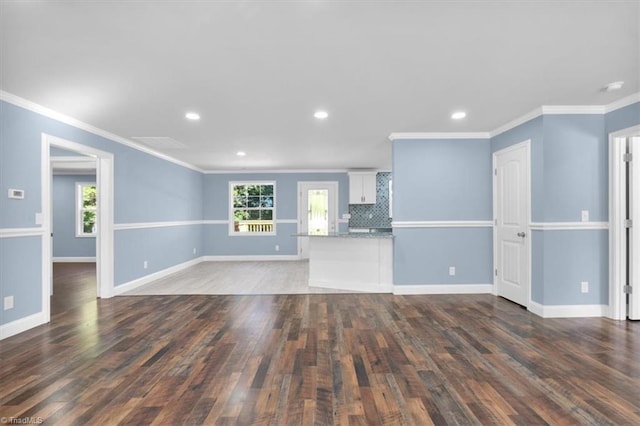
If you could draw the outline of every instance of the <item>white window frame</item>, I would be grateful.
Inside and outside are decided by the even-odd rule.
[[[92,186],[97,187],[96,182],[76,182],[75,201],[75,210],[76,222],[75,231],[77,238],[95,238],[98,232],[88,233],[83,232],[83,214],[82,214],[84,210],[82,205],[83,199],[83,192],[82,188],[88,186]],[[96,230],[97,228],[97,222],[98,208],[96,204]]]
[[[228,194],[228,199],[229,211],[228,209],[229,226],[228,231],[230,236],[273,236],[277,234],[276,223],[277,196],[276,187],[276,181],[242,181],[229,181]],[[273,194],[274,204],[272,210],[272,218],[273,224],[271,232],[235,232],[234,225],[235,219],[234,215],[233,190],[234,186],[238,186],[241,185],[273,185]]]

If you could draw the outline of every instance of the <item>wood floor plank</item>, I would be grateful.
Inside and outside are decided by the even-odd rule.
[[[490,295],[397,296],[381,294],[342,294],[238,296],[130,296],[86,301],[86,292],[78,296],[78,305],[59,302],[50,323],[0,342],[0,417],[41,416],[47,425],[84,424],[223,424],[318,425],[379,424],[408,425],[477,424],[640,424],[640,322],[618,322],[602,318],[544,320],[504,300]]]

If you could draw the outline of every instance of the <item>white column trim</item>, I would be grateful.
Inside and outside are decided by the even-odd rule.
[[[533,222],[529,225],[531,230],[600,230],[604,230],[609,229],[609,222]]]
[[[114,230],[118,231],[119,230],[144,229],[150,228],[171,227],[182,226],[201,225],[206,221],[196,220],[193,221],[166,221],[152,222],[130,223],[120,223],[114,225]],[[225,225],[228,221],[224,221]]]
[[[45,233],[45,229],[42,227],[34,227],[30,228],[4,228],[0,229],[0,238],[13,238],[26,237],[41,236]]]

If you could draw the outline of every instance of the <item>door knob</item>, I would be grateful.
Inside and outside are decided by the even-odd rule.
[[[526,233],[524,232],[519,232],[518,231],[517,236],[524,238],[526,237]]]

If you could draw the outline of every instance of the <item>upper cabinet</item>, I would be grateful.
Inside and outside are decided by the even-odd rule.
[[[349,204],[376,204],[376,172],[349,172]]]

